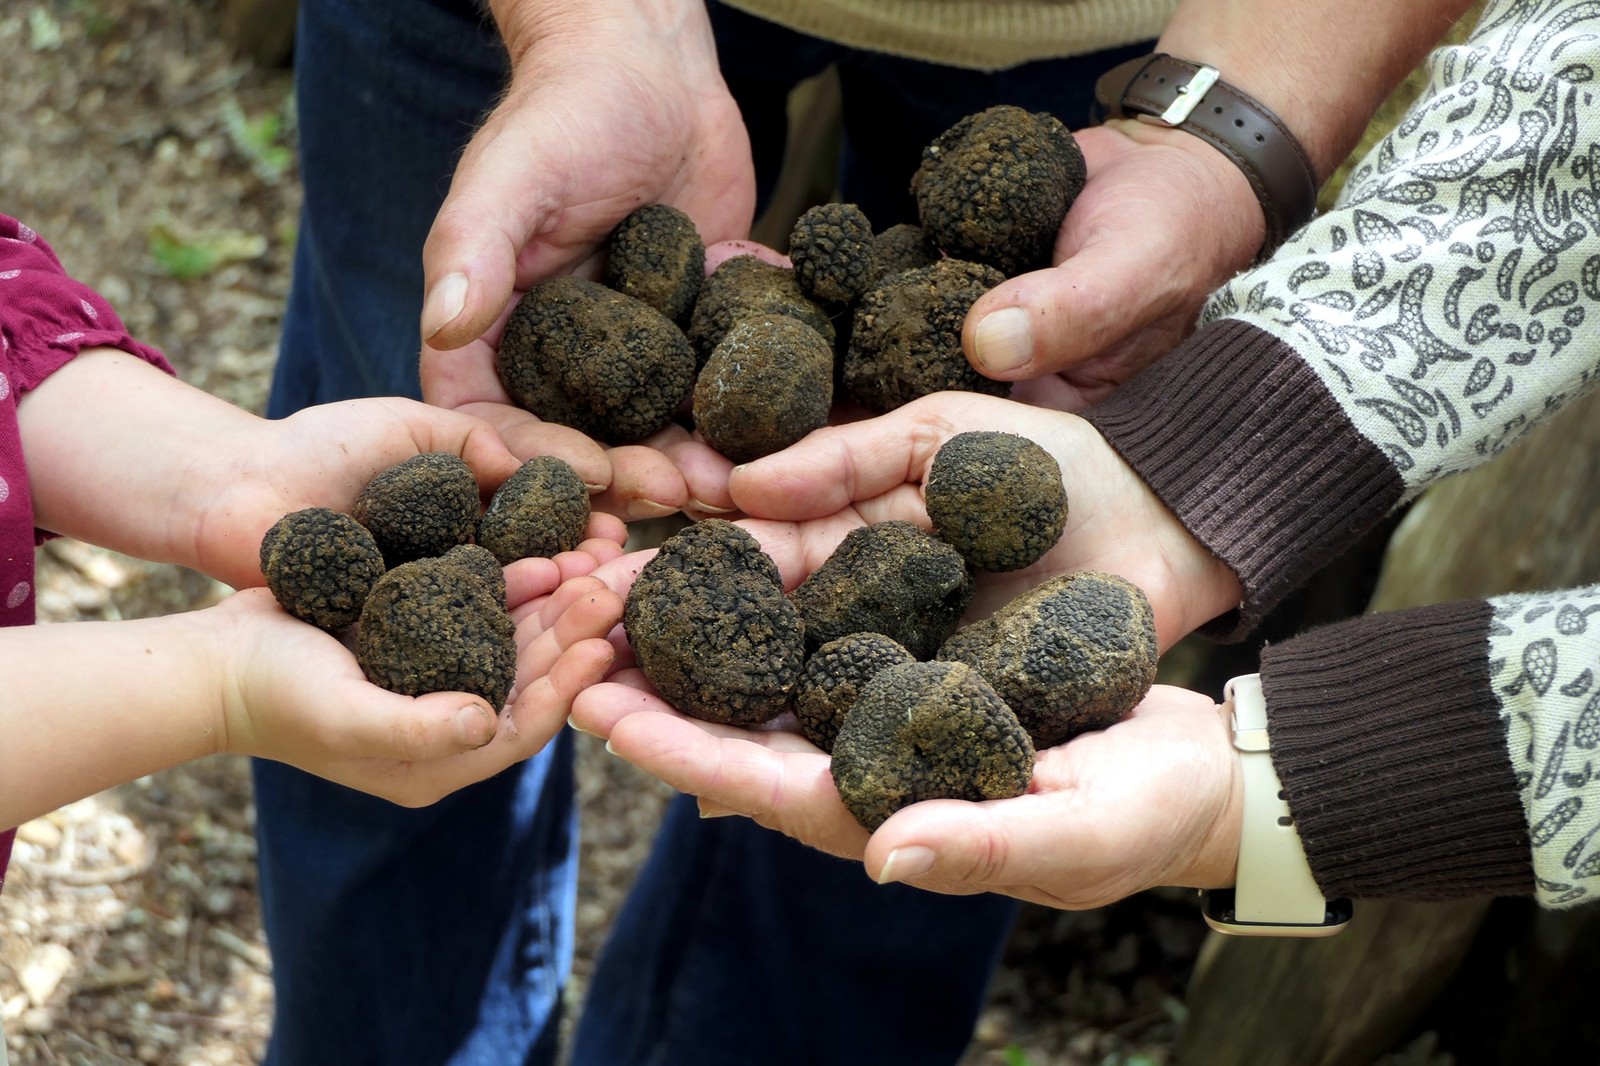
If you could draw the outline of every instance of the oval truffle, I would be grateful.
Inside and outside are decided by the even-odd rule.
[[[1067,516],[1067,499],[1059,465],[1049,453],[1027,437],[996,431],[969,431],[952,436],[936,453],[924,485],[925,504],[937,536],[954,546],[973,567],[993,572],[1017,571],[1037,561],[1059,541]]]
[[[330,632],[355,623],[372,586],[386,570],[382,555],[370,532],[349,516],[326,508],[308,508],[285,515],[266,532],[260,548],[260,564],[268,587],[284,610],[294,617]]]
[[[534,557],[546,558],[574,549],[583,541],[591,513],[590,497],[582,479],[570,465],[556,456],[536,456],[524,462],[499,488],[478,523],[477,540],[503,567],[518,559]]]
[[[352,516],[372,533],[388,566],[443,554],[453,547],[471,541],[481,507],[478,486],[471,468],[458,456],[446,453],[428,453],[415,456],[378,474],[365,487],[354,504]]]

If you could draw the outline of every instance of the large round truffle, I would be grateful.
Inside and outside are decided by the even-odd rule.
[[[388,690],[414,696],[436,691],[460,691],[479,695],[497,710],[505,704],[515,679],[517,653],[514,622],[483,580],[465,568],[436,559],[424,559],[398,566],[384,575],[373,588],[362,611],[356,637],[356,656],[368,680]]]
[[[940,252],[920,226],[907,223],[901,223],[890,227],[874,238],[874,282],[895,273],[930,265],[940,260]]]
[[[848,635],[824,644],[808,660],[796,691],[794,712],[801,734],[823,751],[831,752],[840,726],[866,684],[885,668],[916,662],[910,652],[889,637],[878,633],[863,632]]]
[[[269,589],[287,614],[330,632],[355,622],[372,587],[385,570],[383,557],[373,536],[350,516],[320,507],[295,511],[278,520],[265,534],[260,549],[260,564]]]
[[[768,263],[754,256],[740,255],[724,261],[705,281],[695,305],[687,333],[700,365],[704,364],[725,335],[735,324],[748,318],[777,315],[792,317],[818,331],[829,345],[833,344],[835,333],[827,312],[803,293],[792,270]]]
[[[479,488],[471,468],[455,454],[428,453],[415,456],[378,474],[365,487],[354,504],[352,516],[372,533],[389,567],[417,559],[441,555],[454,546],[471,541],[480,510]]]
[[[564,275],[541,282],[522,296],[508,319],[496,357],[496,369],[512,402],[546,420],[576,428],[590,436],[613,445],[635,443],[666,425],[690,390],[695,370],[694,354],[681,330],[658,310],[638,299],[585,279]]]
[[[952,437],[937,451],[924,485],[926,508],[938,536],[956,548],[972,566],[995,573],[1026,568],[1049,551],[1059,540],[1067,518],[1067,499],[1058,462],[1044,449],[1024,436],[995,431],[968,431]]]
[[[554,456],[536,456],[524,462],[498,489],[478,524],[477,543],[489,550],[503,567],[520,558],[547,557],[576,548],[583,541],[591,513],[590,498],[582,479],[568,463]]]
[[[810,298],[824,305],[846,305],[854,302],[876,278],[874,235],[870,221],[856,204],[828,203],[811,207],[798,218],[791,231],[789,253],[800,289]]]
[[[955,549],[910,522],[891,520],[851,530],[826,561],[789,594],[804,621],[807,652],[813,652],[829,641],[857,632],[878,632],[893,638],[918,659],[929,659],[956,628],[974,592],[969,569]]]
[[[991,800],[1023,795],[1033,773],[1034,749],[1016,716],[978,673],[958,663],[915,663],[886,668],[866,684],[840,729],[832,751],[831,772],[844,805],[862,826],[873,832],[897,810],[928,799]]]
[[[1119,721],[1142,700],[1154,682],[1159,652],[1151,606],[1139,587],[1115,575],[1088,570],[1046,580],[987,618],[960,628],[939,651],[938,659],[965,662],[983,675],[1023,722],[1038,749],[1049,748],[1085,731],[1105,728]]]
[[[992,267],[948,258],[928,266],[888,275],[868,290],[858,303],[853,317],[850,341],[842,366],[844,384],[851,397],[870,410],[881,414],[935,391],[962,390],[1003,397],[1009,393],[1010,383],[987,378],[971,367],[963,352],[961,334],[967,313],[980,296],[1005,279]]]
[[[1085,158],[1071,133],[1055,116],[1002,104],[963,118],[924,149],[920,167],[911,181],[921,223],[935,242],[951,256],[990,264],[1009,276],[1049,266],[1055,239],[1068,209],[1086,182]]]
[[[788,709],[805,661],[800,616],[785,597],[778,568],[747,531],[725,520],[709,519],[687,527],[666,540],[639,573],[624,604],[623,624],[641,670],[663,698],[683,713],[709,721],[745,726],[766,722]]]
[[[478,545],[468,544],[456,546],[437,559],[442,563],[459,567],[483,581],[497,602],[504,606],[507,596],[507,585],[504,571],[501,564],[489,550]]]
[[[605,280],[608,286],[645,302],[679,325],[686,324],[704,278],[705,246],[692,220],[682,211],[669,205],[653,204],[636,209],[614,230],[609,245]]]
[[[833,350],[820,334],[797,320],[783,315],[769,315],[742,320],[726,333],[697,377],[692,408],[696,427],[711,446],[737,464],[776,452],[826,424],[833,397]]]

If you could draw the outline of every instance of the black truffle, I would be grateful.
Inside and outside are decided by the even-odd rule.
[[[631,296],[579,277],[561,276],[541,282],[522,296],[508,319],[496,357],[496,370],[513,402],[545,420],[577,428],[589,436],[614,445],[635,443],[666,425],[690,390],[695,370],[694,354],[681,330],[655,308]]]
[[[798,218],[791,232],[789,253],[800,289],[810,298],[824,305],[845,305],[855,302],[876,278],[875,243],[870,221],[856,204],[829,203],[811,207]]]
[[[953,257],[991,264],[1008,276],[1050,266],[1054,243],[1066,213],[1086,181],[1084,157],[1070,131],[1054,116],[1003,104],[963,118],[926,147],[911,186],[921,222],[936,244]]]
[[[813,328],[831,345],[836,335],[827,312],[803,293],[792,270],[774,265],[752,256],[742,255],[724,261],[704,282],[687,331],[699,364],[703,366],[723,337],[735,324],[749,318],[777,315],[792,317]]]
[[[832,752],[831,773],[845,806],[862,826],[873,832],[896,811],[915,802],[932,799],[989,800],[1018,796],[1027,791],[1033,773],[1034,749],[1016,716],[978,673],[958,663],[915,663],[886,668],[865,686],[840,729]]]
[[[924,485],[926,508],[939,537],[954,546],[973,567],[998,573],[1026,568],[1055,546],[1066,524],[1067,500],[1058,462],[1044,449],[1026,437],[995,431],[972,431],[954,435],[937,451]]]
[[[784,595],[778,568],[749,533],[729,521],[710,519],[687,527],[667,539],[641,570],[625,601],[623,626],[641,669],[663,698],[683,713],[709,721],[745,726],[766,722],[788,709],[805,661],[800,616]]]
[[[696,428],[714,449],[738,464],[781,450],[826,423],[833,398],[833,350],[820,334],[797,320],[778,314],[742,320],[726,333],[698,375],[692,405]]]
[[[458,545],[437,559],[441,563],[462,568],[484,582],[498,603],[503,606],[506,602],[507,590],[505,574],[501,564],[489,550],[480,545]]]
[[[971,367],[962,349],[961,334],[967,313],[980,296],[1005,279],[994,268],[949,258],[925,267],[900,272],[884,278],[866,292],[855,309],[849,346],[843,362],[843,382],[851,397],[870,410],[881,414],[935,391],[961,390],[1005,397],[1010,384],[985,377]]]
[[[287,614],[330,632],[355,623],[372,586],[385,571],[383,557],[372,535],[350,516],[320,507],[291,512],[280,519],[265,533],[260,550],[260,565],[269,589]]]
[[[460,691],[479,695],[497,710],[505,704],[515,679],[517,653],[514,622],[483,580],[465,568],[435,559],[425,559],[397,566],[376,583],[362,611],[356,637],[356,655],[368,680],[386,689],[411,696],[437,691]]]
[[[829,558],[789,594],[804,621],[807,652],[813,652],[829,641],[857,632],[879,632],[897,641],[918,659],[929,659],[956,628],[974,593],[969,568],[954,548],[909,522],[892,520],[854,529],[844,538]]]
[[[608,286],[645,302],[679,325],[686,324],[704,278],[705,246],[692,220],[684,212],[668,205],[659,204],[643,206],[627,216],[613,233],[609,245],[605,280]]]
[[[900,223],[889,228],[876,236],[874,243],[874,282],[895,273],[930,265],[940,260],[941,255],[924,230],[919,226],[907,223]]]
[[[353,508],[353,517],[371,532],[390,568],[413,560],[441,555],[456,545],[471,541],[480,510],[479,488],[470,467],[455,454],[429,453],[415,456],[376,475],[361,492]]]
[[[1159,651],[1151,606],[1139,587],[1115,575],[1088,570],[1046,580],[988,618],[960,628],[939,651],[938,659],[965,662],[980,672],[1015,712],[1040,750],[1086,731],[1105,728],[1119,721],[1142,700],[1154,682]]]
[[[885,668],[916,662],[910,652],[889,637],[878,633],[863,632],[848,635],[825,643],[808,661],[796,691],[794,711],[801,734],[823,751],[831,752],[840,726],[866,684]]]
[[[590,498],[582,479],[570,465],[555,456],[537,456],[525,461],[517,471],[500,486],[478,524],[477,539],[503,567],[520,558],[547,557],[576,548],[583,541],[591,513]]]

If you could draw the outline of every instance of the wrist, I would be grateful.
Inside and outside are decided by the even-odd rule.
[[[536,74],[546,57],[613,51],[616,39],[657,40],[670,44],[687,61],[709,56],[712,66],[716,67],[716,52],[703,0],[636,0],[620,4],[612,0],[592,0],[576,3],[566,0],[491,0],[489,6],[510,58],[513,85],[525,74]],[[540,54],[540,63],[526,62],[536,52]]]

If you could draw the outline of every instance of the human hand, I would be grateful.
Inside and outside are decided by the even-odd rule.
[[[706,817],[738,814],[832,854],[864,862],[867,874],[878,882],[902,881],[943,894],[995,892],[1054,907],[1080,909],[1101,906],[1153,886],[1223,887],[1234,882],[1242,814],[1239,766],[1224,713],[1209,698],[1180,689],[1157,685],[1123,722],[1038,753],[1029,791],[1018,798],[981,802],[934,800],[903,807],[871,835],[856,822],[840,801],[829,770],[829,757],[795,733],[781,730],[747,730],[701,722],[679,715],[653,694],[636,670],[581,692],[572,705],[573,725],[608,739],[609,750],[681,791],[698,797]]]

